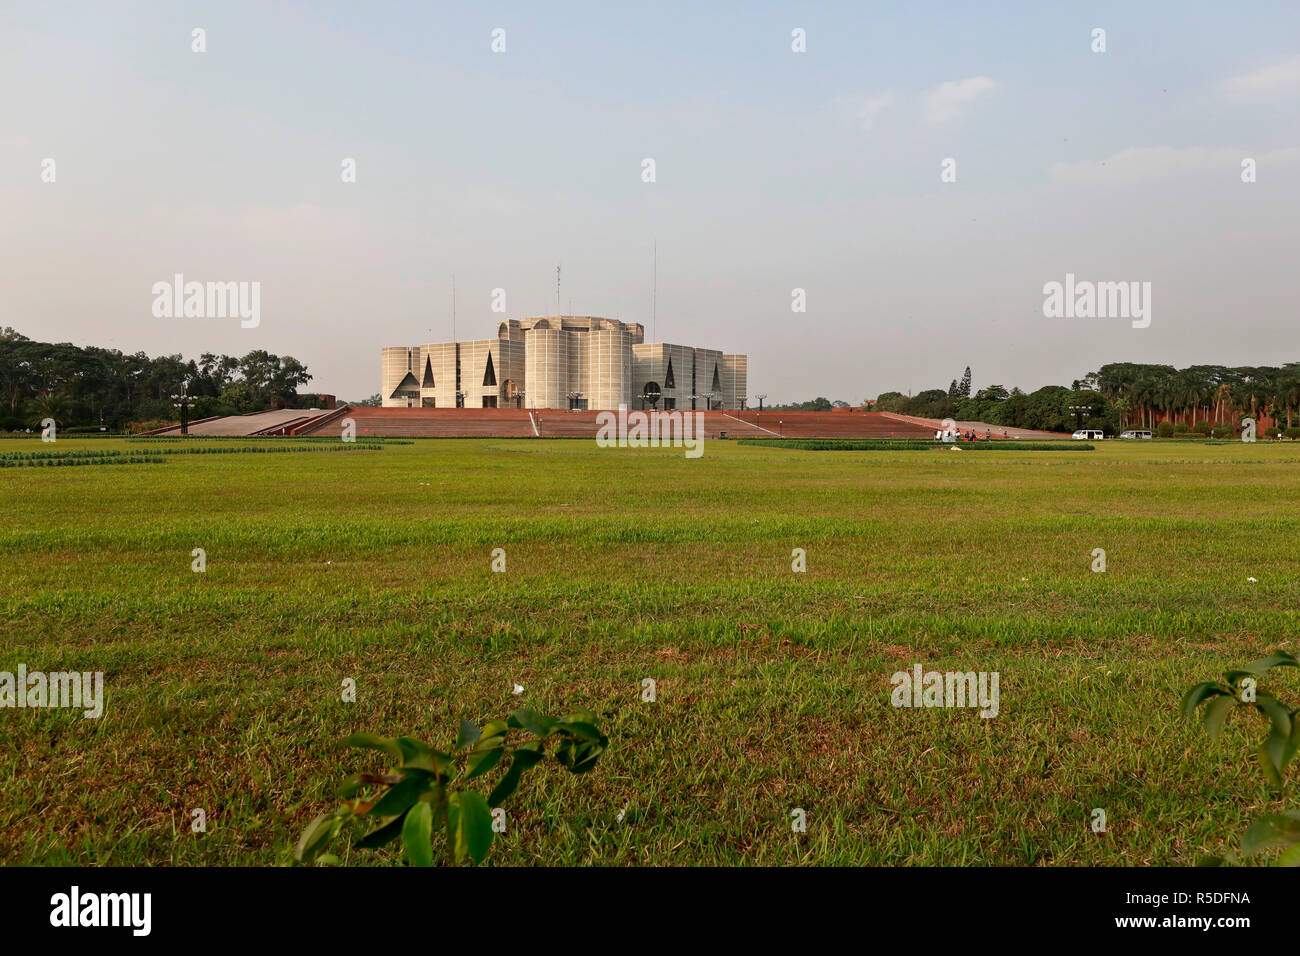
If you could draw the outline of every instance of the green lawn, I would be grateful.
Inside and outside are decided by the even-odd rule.
[[[335,804],[332,789],[348,772],[382,767],[377,756],[334,746],[359,729],[449,744],[460,716],[481,722],[524,704],[548,714],[588,706],[611,739],[611,749],[589,776],[537,768],[508,805],[508,828],[489,859],[496,864],[1184,864],[1232,848],[1250,819],[1292,805],[1265,790],[1252,753],[1263,727],[1237,715],[1216,745],[1177,714],[1177,699],[1188,686],[1277,648],[1295,650],[1300,588],[1300,445],[1099,442],[1094,452],[806,451],[711,442],[698,460],[670,450],[601,450],[587,440],[419,441],[356,453],[170,455],[159,465],[0,469],[0,669],[103,670],[108,702],[98,721],[65,711],[0,710],[0,862],[113,864],[284,864],[304,823]],[[1000,672],[1000,714],[890,706],[890,675],[918,663],[927,669]],[[167,444],[61,439],[57,447],[155,452]],[[343,853],[345,863],[396,863],[397,849]],[[49,450],[38,441],[2,441],[0,452]],[[190,833],[190,809],[205,808],[208,832]],[[491,549],[506,549],[507,573],[490,572]],[[791,833],[791,809],[807,811],[807,833]],[[658,702],[640,702],[644,677],[657,681]],[[794,547],[807,550],[807,573],[791,573]],[[1107,832],[1088,829],[1094,807],[1106,809]],[[207,572],[190,571],[194,547],[207,550]],[[344,678],[357,680],[357,702],[339,700]],[[1089,571],[1096,547],[1107,550],[1107,572]],[[1291,701],[1300,691],[1293,671],[1278,688]]]

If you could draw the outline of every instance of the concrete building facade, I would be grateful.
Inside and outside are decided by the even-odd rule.
[[[556,315],[500,322],[496,338],[381,349],[381,396],[384,407],[588,409],[698,409],[745,408],[747,384],[747,356],[688,346],[644,342],[643,326],[600,317]]]

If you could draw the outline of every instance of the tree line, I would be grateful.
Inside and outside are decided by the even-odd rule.
[[[1300,422],[1300,363],[1258,367],[1197,365],[1182,369],[1169,365],[1110,363],[1067,386],[1051,385],[1029,393],[995,384],[971,394],[970,368],[946,389],[929,389],[911,397],[895,391],[880,394],[875,409],[929,418],[987,422],[993,425],[1054,431],[1073,431],[1076,427],[1101,428],[1111,433],[1131,427],[1156,429],[1159,423],[1201,431],[1217,426],[1237,426],[1243,417],[1255,418],[1261,428],[1277,425],[1290,429]]]
[[[203,353],[196,362],[178,354],[154,357],[104,348],[37,342],[7,327],[0,329],[0,431],[37,427],[43,418],[52,418],[63,428],[75,427],[121,431],[133,424],[173,422],[179,415],[173,398],[185,384],[192,399],[191,417],[240,414],[310,401],[296,391],[312,377],[298,359],[255,349],[241,357]],[[1300,424],[1300,363],[1253,367],[1196,365],[1181,369],[1169,365],[1110,363],[1067,386],[1051,385],[1029,392],[992,384],[973,393],[970,367],[946,389],[929,389],[912,396],[889,390],[877,396],[874,409],[928,418],[986,422],[990,425],[1067,432],[1081,426],[1114,432],[1130,427],[1156,428],[1161,421],[1200,431],[1213,426],[1235,427],[1243,417],[1253,417],[1263,429],[1275,424],[1290,429]],[[820,397],[806,402],[766,406],[772,409],[828,411],[849,404]],[[377,395],[364,402],[379,404]]]
[[[300,400],[297,389],[312,378],[305,365],[296,359],[256,349],[241,357],[203,353],[196,362],[175,354],[151,358],[142,352],[128,354],[117,350],[33,341],[9,327],[0,328],[0,430],[11,431],[37,427],[44,418],[53,418],[61,428],[120,431],[131,426],[176,421],[180,415],[173,398],[184,386],[192,398],[191,418],[243,414],[272,407],[291,407]]]

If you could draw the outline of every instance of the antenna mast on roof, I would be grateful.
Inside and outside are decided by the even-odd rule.
[[[561,315],[563,311],[561,303],[561,265],[557,263],[556,273],[557,275],[557,315]]]

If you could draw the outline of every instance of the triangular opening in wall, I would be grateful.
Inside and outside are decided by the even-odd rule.
[[[675,388],[675,380],[671,357],[669,359],[665,376],[664,387],[667,388]]]
[[[422,388],[434,388],[436,387],[431,365],[431,359],[426,356],[426,366],[424,372]]]
[[[412,373],[408,372],[389,398],[397,398],[400,392],[407,389],[418,389],[419,385]]]
[[[715,362],[715,367],[713,372],[712,389],[713,392],[720,392],[721,388],[719,372],[717,364]]]
[[[497,383],[492,357],[489,351],[484,378],[482,383],[484,387],[495,387]]]

